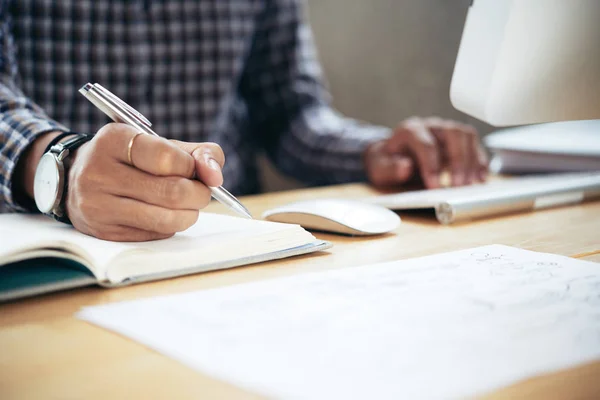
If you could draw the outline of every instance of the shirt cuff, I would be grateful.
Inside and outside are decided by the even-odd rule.
[[[366,125],[356,121],[351,121],[349,129],[352,129],[352,134],[345,137],[344,144],[340,152],[339,150],[334,158],[337,165],[332,169],[335,181],[339,183],[354,182],[364,182],[368,180],[365,167],[364,158],[364,154],[367,148],[372,144],[376,142],[388,139],[394,132],[390,129],[385,127],[370,125]]]
[[[378,141],[388,139],[394,132],[389,128],[368,124],[344,117],[330,109],[324,108],[317,108],[304,111],[304,118],[298,120],[291,128],[291,134],[284,137],[274,159],[282,171],[302,181],[312,185],[324,185],[368,181],[364,162],[364,153],[368,146]]]

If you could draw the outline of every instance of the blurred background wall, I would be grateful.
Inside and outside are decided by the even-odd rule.
[[[470,0],[308,0],[308,13],[320,56],[336,108],[351,117],[391,127],[395,126],[399,121],[413,115],[421,116],[436,115],[472,123],[483,134],[491,131],[490,127],[455,110],[449,101],[449,86],[463,26]],[[261,166],[264,191],[282,190],[302,186],[298,183],[277,173],[269,163],[262,159]]]

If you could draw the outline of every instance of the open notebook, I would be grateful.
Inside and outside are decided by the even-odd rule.
[[[228,268],[307,253],[325,249],[331,246],[328,242],[318,240],[300,226],[263,221],[245,219],[217,214],[201,213],[197,223],[187,230],[168,239],[148,242],[124,243],[104,241],[80,233],[70,226],[56,222],[42,215],[6,214],[0,216],[0,302],[47,292],[95,284],[107,287],[112,287],[188,274]]]
[[[439,222],[445,224],[507,213],[534,210],[600,199],[600,172],[589,172],[587,173],[566,173],[514,178],[470,186],[416,191],[371,197],[360,200],[370,203],[383,206],[393,210],[434,209]]]

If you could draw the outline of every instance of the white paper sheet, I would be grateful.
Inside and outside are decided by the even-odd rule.
[[[80,311],[79,317],[127,336],[207,374],[269,397],[291,399],[380,399],[455,398],[484,393],[525,378],[600,358],[600,264],[494,245],[411,260],[310,274],[191,293],[90,308]]]

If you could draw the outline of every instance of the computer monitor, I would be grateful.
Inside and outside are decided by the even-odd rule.
[[[600,119],[600,0],[474,0],[469,8],[451,83],[450,97],[454,108],[495,126],[506,126],[572,120]]]

